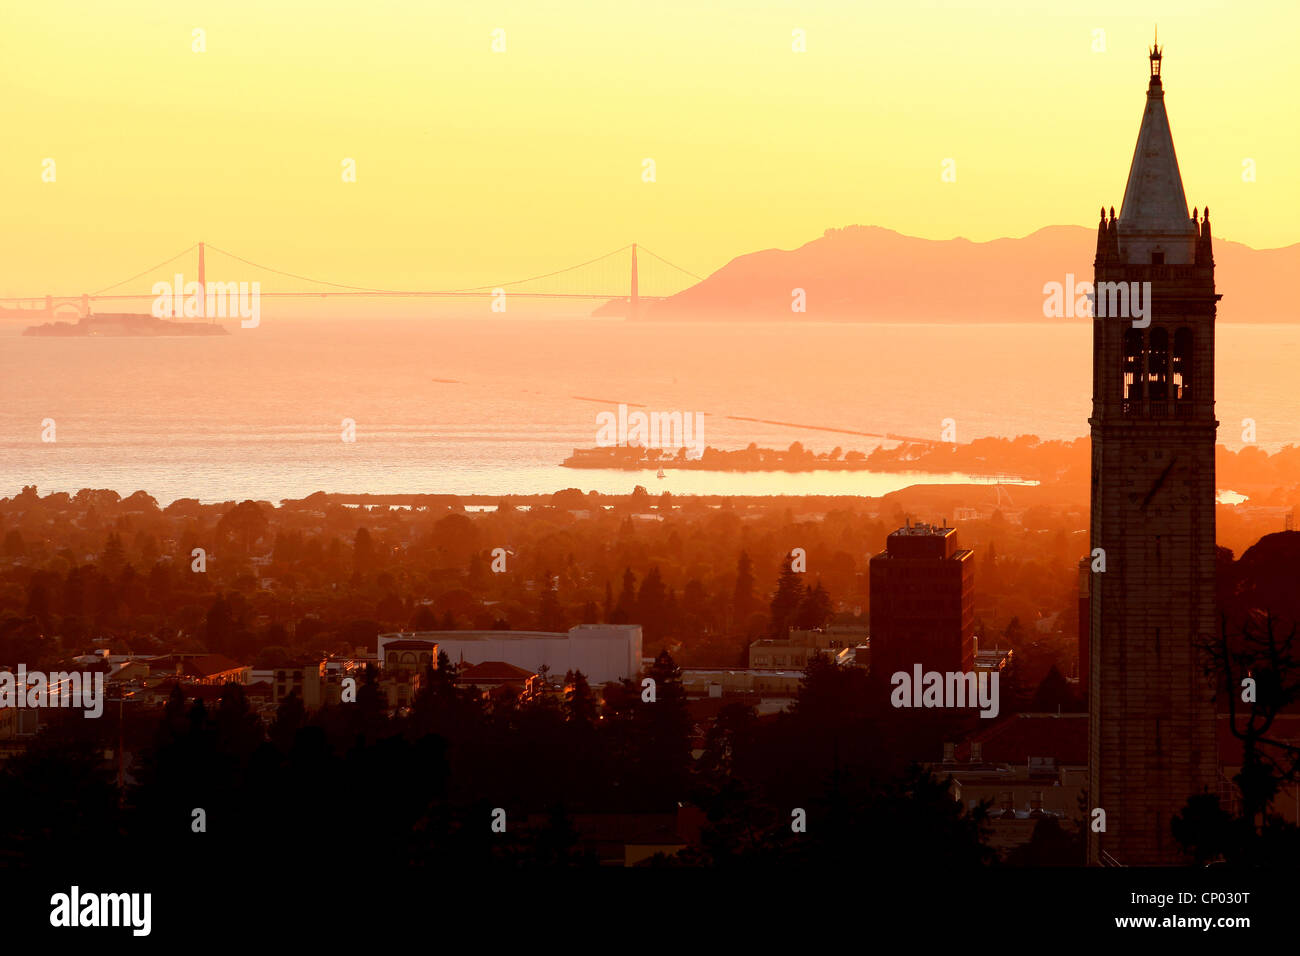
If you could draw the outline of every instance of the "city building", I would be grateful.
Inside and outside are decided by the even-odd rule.
[[[175,677],[187,684],[202,684],[223,685],[227,683],[248,684],[252,665],[241,664],[219,654],[175,654],[160,657],[142,658],[148,665],[148,676],[152,679],[168,676]]]
[[[423,638],[402,639],[385,642],[382,635],[380,641],[380,656],[385,671],[391,673],[402,671],[417,672],[436,662],[437,646],[435,641]]]
[[[1017,713],[989,727],[979,729],[962,742],[944,744],[943,762],[929,766],[940,778],[948,778],[953,798],[970,810],[985,802],[991,804],[989,845],[1002,854],[1028,843],[1040,818],[1052,816],[1064,826],[1076,826],[1080,823],[1079,797],[1088,784],[1088,715]]]
[[[794,699],[803,677],[803,669],[784,669],[710,668],[688,667],[680,669],[682,686],[688,696],[721,697],[737,694],[756,694],[768,698],[780,698],[784,703]]]
[[[540,677],[533,671],[500,661],[488,661],[483,663],[467,666],[458,674],[455,683],[458,687],[475,689],[485,696],[494,698],[503,692],[515,698],[529,697],[541,692]]]
[[[912,522],[888,535],[885,549],[870,560],[870,623],[872,667],[887,675],[903,671],[910,673],[919,662],[925,671],[968,672],[973,668],[975,649],[974,626],[974,552],[958,547],[956,528],[947,527],[946,518],[943,527]]]
[[[1196,646],[1216,635],[1215,400],[1215,280],[1209,212],[1189,214],[1164,103],[1161,48],[1152,46],[1145,107],[1119,216],[1102,214],[1097,239],[1094,282],[1091,523],[1090,552],[1105,560],[1091,576],[1089,625],[1090,805],[1106,811],[1105,832],[1089,832],[1088,861],[1133,866],[1183,863],[1170,823],[1191,796],[1216,789],[1215,714]]]
[[[577,625],[565,633],[526,631],[429,631],[379,634],[378,653],[385,672],[394,667],[423,667],[423,654],[436,661],[438,653],[445,653],[452,664],[459,665],[500,661],[537,673],[545,666],[551,674],[561,677],[569,670],[580,670],[592,685],[636,677],[641,666],[642,631],[639,625],[606,625]]]
[[[819,654],[835,657],[846,647],[854,647],[867,641],[867,630],[860,628],[833,628],[810,630],[791,629],[785,639],[759,639],[750,644],[748,661],[750,669],[791,669],[802,670],[812,657]]]
[[[1004,671],[1011,663],[1014,657],[1014,649],[997,646],[990,648],[980,648],[977,644],[973,662],[973,670],[977,673],[992,673]]]
[[[291,666],[276,668],[273,674],[273,702],[278,705],[281,701],[292,694],[297,693],[305,708],[310,711],[320,708],[324,702],[323,691],[323,664],[319,661],[304,661]]]
[[[344,681],[350,679],[354,680],[353,689],[359,688],[365,679],[367,667],[372,667],[377,675],[380,670],[377,657],[365,655],[364,649],[359,648],[357,653],[350,657],[331,658],[323,663],[322,704],[329,706],[341,703],[344,690]]]

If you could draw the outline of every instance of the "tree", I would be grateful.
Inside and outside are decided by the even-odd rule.
[[[1008,623],[1003,635],[1013,648],[1017,647],[1024,641],[1024,629],[1018,616],[1013,616]]]
[[[586,677],[581,670],[569,670],[565,675],[564,709],[566,720],[593,725],[597,717],[597,702]]]
[[[117,578],[125,565],[125,552],[121,538],[117,533],[111,533],[108,537],[105,547],[100,559],[100,563],[104,574],[111,578]]]
[[[233,640],[234,626],[230,605],[225,596],[218,593],[207,613],[205,642],[208,650],[215,653],[223,653],[228,651]]]
[[[222,515],[217,524],[218,535],[238,541],[245,554],[250,553],[253,546],[266,532],[269,522],[267,517],[258,503],[251,500],[244,500]]]
[[[645,809],[675,807],[677,802],[685,796],[691,762],[690,745],[691,722],[681,681],[681,672],[667,651],[661,651],[646,675],[655,681],[655,696],[652,702],[639,695],[633,698],[634,749],[637,755],[633,775]]]
[[[245,763],[259,744],[265,739],[262,720],[250,709],[243,685],[229,681],[223,686],[217,709],[212,719],[217,749],[237,765]]]
[[[467,575],[467,584],[475,593],[480,593],[488,588],[491,577],[489,565],[482,553],[476,551],[471,555]]]
[[[368,574],[374,566],[374,548],[371,536],[367,528],[361,527],[357,531],[354,537],[353,548],[353,554],[354,572],[363,575]]]
[[[295,689],[291,694],[283,699],[278,706],[275,718],[270,729],[270,738],[277,748],[284,753],[288,752],[298,731],[306,723],[306,710],[298,693]]]
[[[1300,701],[1300,626],[1279,627],[1268,613],[1260,623],[1245,618],[1237,632],[1230,632],[1226,613],[1222,615],[1219,637],[1202,644],[1206,672],[1214,681],[1228,709],[1228,727],[1242,748],[1241,769],[1234,779],[1241,797],[1240,814],[1235,817],[1219,804],[1217,796],[1209,795],[1190,799],[1183,812],[1172,822],[1175,838],[1197,859],[1225,858],[1231,864],[1270,865],[1288,858],[1300,845],[1300,828],[1286,822],[1271,809],[1276,795],[1285,786],[1300,782],[1300,747],[1277,736],[1274,727],[1277,718]]]
[[[658,566],[653,566],[642,581],[637,597],[635,614],[637,622],[642,625],[647,642],[655,643],[663,639],[666,608],[666,593]]]
[[[553,493],[551,500],[551,506],[560,510],[582,510],[589,507],[589,502],[581,490],[576,488],[568,488]]]
[[[784,558],[775,593],[770,603],[770,634],[778,640],[786,637],[790,628],[795,624],[795,614],[804,597],[805,587],[799,576],[792,568],[793,554],[788,552]]]
[[[555,580],[549,569],[545,571],[538,618],[538,630],[546,632],[559,632],[564,630],[564,619],[555,587]]]
[[[293,656],[287,647],[277,644],[268,644],[259,650],[253,660],[253,668],[259,670],[272,670],[289,666],[292,662]]]
[[[1060,672],[1057,667],[1053,664],[1035,692],[1031,705],[1031,711],[1042,713],[1067,712],[1082,712],[1083,709],[1071,691],[1069,683]]]
[[[806,591],[795,613],[795,627],[807,630],[819,630],[825,627],[834,616],[831,599],[819,580],[814,588]]]
[[[3,549],[5,556],[13,558],[25,556],[26,550],[26,546],[21,532],[15,528],[7,532],[5,536]]]
[[[1048,814],[1040,818],[1034,827],[1029,843],[1016,848],[1008,855],[1007,862],[1012,865],[1025,866],[1082,866],[1086,863],[1085,842],[1081,829],[1064,827],[1056,816]]]
[[[434,733],[445,733],[457,725],[463,711],[461,697],[455,684],[456,672],[445,652],[439,650],[436,667],[427,663],[422,673],[419,687],[412,702],[409,720],[411,729],[417,734]]]
[[[621,593],[613,614],[611,618],[611,623],[618,624],[626,624],[631,622],[636,609],[636,579],[630,567],[625,569]]]
[[[415,631],[432,631],[438,628],[436,616],[429,606],[421,604],[412,616],[410,622],[411,629]]]
[[[752,563],[746,551],[742,551],[737,561],[737,573],[732,600],[734,620],[738,626],[748,619],[754,608],[754,578],[752,572]]]

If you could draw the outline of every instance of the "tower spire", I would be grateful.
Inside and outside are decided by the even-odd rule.
[[[1149,263],[1157,260],[1169,264],[1184,264],[1193,262],[1196,231],[1190,220],[1165,104],[1161,76],[1163,49],[1156,43],[1151,46],[1149,53],[1151,72],[1146,104],[1126,186],[1119,219],[1120,246],[1128,261]]]

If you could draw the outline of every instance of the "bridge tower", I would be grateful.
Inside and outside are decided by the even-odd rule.
[[[206,303],[207,299],[206,290],[205,255],[205,243],[201,241],[198,244],[198,278],[201,315],[206,311]],[[214,318],[210,317],[210,321],[215,322]]]
[[[637,244],[633,242],[631,260],[631,280],[629,318],[635,321],[638,317],[639,307],[639,290],[638,273]]]

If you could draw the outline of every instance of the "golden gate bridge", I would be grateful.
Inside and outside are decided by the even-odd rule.
[[[321,287],[316,289],[260,290],[259,295],[266,298],[468,298],[506,296],[538,299],[619,300],[627,302],[627,316],[637,317],[640,302],[664,300],[689,285],[682,277],[699,282],[702,278],[634,242],[583,262],[537,275],[471,287],[451,289],[393,289],[350,285],[295,273],[262,264],[201,241],[138,273],[87,294],[0,297],[0,318],[51,318],[89,315],[95,303],[154,299],[156,293],[115,291],[159,272],[197,251],[197,279],[200,289],[207,289],[207,253],[215,253],[238,263],[246,269],[223,275],[227,279],[249,279],[248,268]],[[639,253],[647,258],[648,271],[640,266]]]

